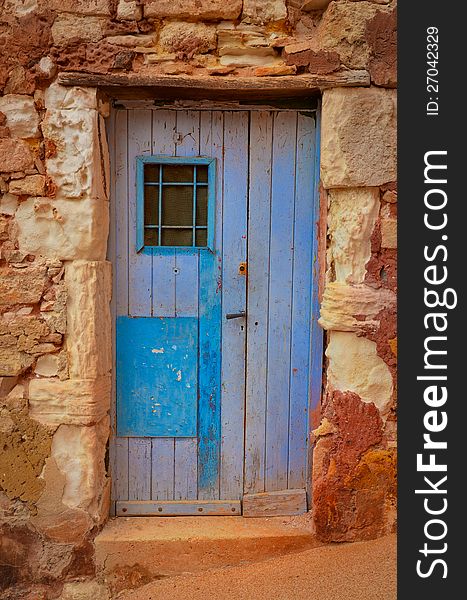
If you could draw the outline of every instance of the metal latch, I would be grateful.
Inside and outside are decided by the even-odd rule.
[[[230,320],[231,319],[246,317],[246,311],[240,311],[236,313],[227,313],[226,315],[226,319]]]
[[[246,261],[244,262],[240,262],[239,265],[238,270],[238,274],[241,275],[246,276],[247,274],[247,263]]]

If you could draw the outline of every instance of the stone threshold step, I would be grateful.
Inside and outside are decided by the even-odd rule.
[[[310,514],[285,517],[253,518],[245,519],[239,516],[189,517],[120,517],[111,519],[95,540],[97,570],[99,579],[107,584],[114,594],[126,589],[137,587],[155,579],[202,571],[210,569],[262,561],[276,556],[299,551],[321,545],[313,535]]]

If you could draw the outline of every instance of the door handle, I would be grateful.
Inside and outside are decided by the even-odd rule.
[[[226,315],[226,319],[230,320],[231,319],[246,317],[246,311],[240,311],[236,313],[227,313]]]

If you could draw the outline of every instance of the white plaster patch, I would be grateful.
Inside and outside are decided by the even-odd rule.
[[[391,405],[393,389],[392,377],[388,367],[378,355],[375,342],[348,332],[333,331],[330,335],[330,339],[326,352],[329,363],[327,372],[328,382],[331,388],[345,392],[350,391],[358,394],[363,402],[373,402],[383,416],[387,415]]]
[[[328,194],[330,205],[328,216],[328,229],[330,238],[329,263],[333,263],[336,281],[351,283],[363,283],[366,272],[366,264],[371,256],[371,238],[379,212],[379,188],[351,188],[330,190]]]

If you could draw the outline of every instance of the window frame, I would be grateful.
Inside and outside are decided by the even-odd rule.
[[[136,156],[136,252],[141,253],[152,253],[155,251],[161,253],[165,251],[181,250],[186,251],[191,250],[195,251],[206,250],[214,252],[215,212],[216,178],[216,158],[199,156],[191,157],[176,157],[165,155]],[[145,193],[144,168],[145,164],[182,165],[195,166],[199,165],[208,166],[207,230],[207,246],[147,246],[144,242],[144,232],[145,228],[144,215],[144,199]]]

